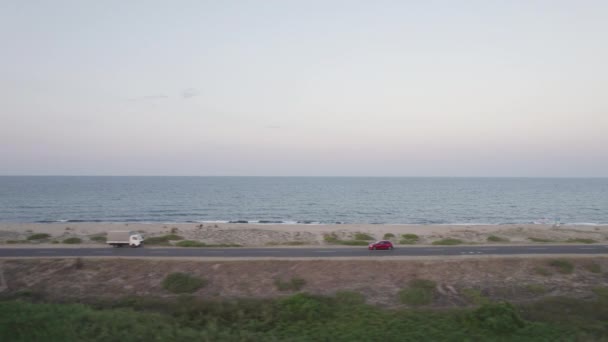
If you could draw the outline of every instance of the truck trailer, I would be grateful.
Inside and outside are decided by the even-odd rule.
[[[109,231],[107,235],[106,243],[112,246],[117,247],[121,247],[127,245],[131,247],[138,247],[143,246],[144,239],[143,239],[142,235],[136,232],[130,231]]]

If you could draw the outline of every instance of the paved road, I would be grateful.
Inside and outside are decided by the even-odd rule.
[[[545,254],[608,254],[608,245],[537,245],[533,246],[460,246],[422,247],[399,247],[392,251],[368,251],[366,247],[348,248],[127,248],[114,248],[110,247],[98,248],[0,248],[0,257],[88,257],[105,256],[128,257],[235,257],[239,258],[258,257],[362,257],[385,256],[447,256],[470,255],[522,255]]]

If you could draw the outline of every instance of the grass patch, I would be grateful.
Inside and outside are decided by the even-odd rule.
[[[534,272],[537,274],[544,276],[551,276],[552,274],[553,273],[546,268],[542,267],[536,267],[535,269],[534,267]]]
[[[414,234],[402,234],[399,243],[402,244],[416,244],[419,240],[420,239],[418,235]]]
[[[431,244],[436,245],[458,245],[464,243],[462,240],[450,238],[446,238],[448,239],[443,239],[435,241]]]
[[[509,242],[510,240],[506,238],[497,236],[495,235],[491,235],[487,237],[487,241],[490,242]]]
[[[335,233],[331,233],[329,234],[325,234],[324,237],[324,241],[329,244],[345,245],[354,246],[366,246],[368,245],[368,241],[362,240],[340,240]]]
[[[328,297],[300,293],[279,299],[204,300],[187,294],[172,298],[133,297],[96,302],[92,305],[30,303],[34,298],[25,297],[16,301],[0,301],[0,341],[117,341],[121,340],[166,341],[331,341],[339,342],[362,341],[579,341],[604,341],[608,335],[608,328],[604,318],[608,308],[598,301],[564,300],[547,300],[533,305],[516,307],[506,303],[487,304],[475,309],[427,310],[397,309],[387,310],[381,307],[363,304],[357,295],[350,293]]]
[[[405,288],[399,291],[399,297],[402,303],[413,306],[419,306],[426,305],[431,303],[435,294],[436,283],[430,280],[420,279],[415,279],[410,281],[407,288]]]
[[[175,246],[182,247],[203,247],[207,246],[205,243],[197,241],[191,240],[183,240],[176,243]]]
[[[553,267],[555,269],[560,273],[564,274],[568,274],[572,273],[574,269],[574,265],[572,263],[567,260],[563,259],[554,259],[556,260],[552,260],[549,262],[549,266]]]
[[[547,288],[544,285],[540,284],[529,284],[525,286],[525,289],[529,292],[535,295],[539,295],[544,294],[548,292]]]
[[[91,239],[89,240],[101,243],[105,243],[107,240],[105,236],[94,236],[89,238]]]
[[[342,290],[335,293],[335,300],[337,301],[339,305],[357,305],[364,304],[366,301],[365,296],[358,292]]]
[[[595,263],[589,263],[584,265],[584,268],[588,271],[592,273],[601,273],[601,267],[599,264]]]
[[[395,236],[395,235],[391,233],[387,233],[383,235],[383,239],[385,240],[389,240],[396,237]]]
[[[184,240],[176,243],[175,246],[182,247],[207,247],[211,248],[220,247],[242,247],[242,245],[236,244],[206,244],[202,242],[198,241],[190,240]]]
[[[293,278],[289,281],[283,281],[279,279],[276,279],[274,283],[276,288],[280,291],[299,291],[306,283],[305,279],[299,278]]]
[[[363,240],[367,241],[371,240],[375,240],[374,237],[371,236],[365,233],[355,233],[354,240]]]
[[[47,239],[51,237],[49,234],[45,233],[39,233],[31,235],[26,239],[31,241],[34,240],[38,240]]]
[[[62,242],[62,243],[67,244],[80,244],[82,241],[82,239],[75,237],[69,237],[71,238],[64,239]]]
[[[471,288],[466,288],[461,290],[461,292],[464,298],[469,302],[475,305],[481,305],[485,304],[490,303],[490,302],[489,298],[488,298],[482,294],[480,290],[475,289]]]
[[[357,240],[340,240],[336,242],[336,244],[352,246],[367,246],[369,243],[369,241]]]
[[[7,244],[22,244],[29,243],[29,241],[27,240],[8,240],[4,242]]]
[[[146,238],[144,242],[148,245],[164,245],[169,246],[171,241],[183,240],[183,237],[175,234],[168,234],[168,235],[153,237]]]
[[[310,242],[306,241],[290,241],[282,243],[284,245],[293,246],[297,246],[310,244]]]
[[[603,299],[608,299],[608,287],[594,287],[592,291],[599,297]]]
[[[551,242],[555,242],[554,240],[546,239],[542,238],[530,237],[528,239],[531,241],[536,242],[547,243]]]
[[[179,272],[169,274],[162,282],[162,286],[164,289],[176,294],[187,293],[192,293],[203,287],[207,284],[207,281],[204,279],[192,276],[188,274]]]
[[[568,243],[579,243],[588,244],[597,243],[598,241],[592,239],[582,238],[572,238],[565,241]]]

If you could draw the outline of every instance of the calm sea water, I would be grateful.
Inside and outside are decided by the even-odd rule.
[[[389,224],[496,224],[519,223],[575,223],[608,224],[608,179],[474,178],[360,178],[286,177],[20,177],[0,176],[0,222],[181,222],[242,221],[268,223],[366,223]]]

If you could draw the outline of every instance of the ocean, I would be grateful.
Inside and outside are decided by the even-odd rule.
[[[608,178],[360,178],[338,177],[185,177],[1,176],[0,181],[0,222],[210,222],[337,224],[346,223],[393,224],[515,224],[522,223],[554,224],[608,224]]]

